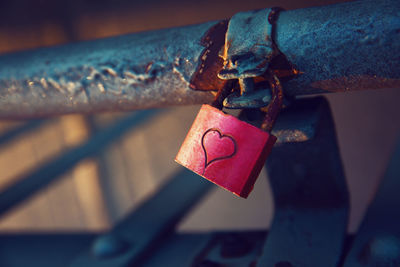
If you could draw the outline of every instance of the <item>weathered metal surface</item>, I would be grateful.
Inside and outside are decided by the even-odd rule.
[[[115,267],[122,266],[138,266],[145,259],[153,255],[151,249],[167,235],[173,233],[175,226],[190,208],[211,188],[211,184],[202,179],[188,170],[182,169],[177,175],[157,192],[154,196],[144,203],[119,223],[106,235],[111,237],[111,235],[127,244],[126,248],[106,257],[98,257],[92,254],[92,248],[84,250],[73,262],[71,266],[111,266]]]
[[[222,69],[217,75],[222,79],[243,79],[257,77],[265,73],[273,56],[277,54],[272,39],[272,24],[269,23],[268,19],[271,9],[263,9],[261,10],[238,13],[231,18],[229,22],[224,46],[221,57],[224,59],[224,65]]]
[[[385,175],[373,201],[370,205],[353,242],[351,249],[346,258],[344,266],[347,267],[383,266],[388,267],[400,266],[400,212],[398,208],[400,204],[400,197],[398,191],[400,187],[400,142],[399,142],[393,155]]]
[[[191,80],[197,69],[209,70],[207,77],[201,84],[208,84],[211,80],[214,88],[223,85],[214,74],[223,62],[215,63],[221,42],[225,36],[226,21],[220,23],[212,22],[199,25],[142,33],[5,55],[0,56],[0,118],[24,118],[78,112],[97,112],[107,110],[130,110],[175,105],[210,103],[213,98],[213,93],[190,89]],[[275,40],[279,50],[295,65],[297,75],[291,81],[284,81],[285,95],[297,95],[343,91],[400,87],[400,19],[398,15],[400,8],[400,2],[396,0],[350,2],[324,7],[282,11],[277,19]],[[279,70],[280,75],[294,74],[287,70]],[[192,86],[197,87],[196,82],[192,82]],[[202,88],[208,90],[213,88]]]
[[[282,110],[277,121],[274,126],[271,132],[277,139],[276,144],[288,143],[303,142],[312,140],[314,138],[316,130],[315,126],[316,126],[319,119],[319,113],[310,111],[308,109],[301,112],[294,113],[286,109]],[[261,127],[261,123],[262,123],[265,115],[261,110],[253,109],[244,109],[239,115],[240,119],[249,123],[257,127]]]
[[[261,110],[265,111],[265,117],[261,125],[261,129],[269,132],[271,131],[282,108],[284,95],[283,94],[283,89],[281,83],[277,77],[272,70],[269,70],[267,75],[268,75],[267,79],[270,85],[271,97],[270,101],[267,106],[261,109]]]
[[[309,140],[302,142],[281,144],[274,147],[266,164],[268,174],[274,197],[275,214],[265,245],[263,253],[256,266],[294,266],[298,267],[319,266],[337,266],[340,260],[346,233],[349,203],[347,189],[336,140],[334,125],[327,101],[321,98],[308,99],[299,100],[286,110],[278,120],[277,127],[283,120],[292,121],[298,119],[298,113],[303,113],[305,117],[317,117],[314,136]]]
[[[342,3],[328,6],[293,10],[281,12],[276,24],[276,43],[279,49],[300,73],[296,78],[286,82],[284,86],[286,95],[297,95],[332,92],[342,92],[358,90],[393,88],[400,88],[400,1],[394,0],[370,1],[372,0]]]
[[[218,90],[222,88],[227,84],[227,80],[222,80],[218,78],[217,74],[221,69],[223,65],[223,59],[219,55],[221,49],[223,49],[225,41],[225,34],[227,30],[228,24],[228,20],[223,20],[218,23],[209,29],[206,33],[201,40],[201,43],[204,48],[199,59],[199,62],[195,73],[191,76],[190,87],[196,90],[213,91]]]
[[[225,108],[232,109],[255,108],[260,108],[265,106],[268,105],[269,101],[271,97],[271,93],[270,90],[265,89],[263,90],[258,90],[253,92],[249,94],[245,94],[241,95],[237,92],[235,92],[227,96],[224,100],[223,105]]]
[[[64,173],[69,170],[83,159],[94,155],[103,149],[112,142],[116,140],[129,130],[147,121],[152,116],[158,112],[154,110],[147,110],[138,112],[121,119],[112,125],[94,135],[86,142],[56,157],[52,160],[38,167],[30,173],[16,180],[16,182],[7,187],[4,191],[0,192],[0,216],[12,208],[14,208],[22,201],[33,195],[33,194],[58,178]]]
[[[286,143],[303,142],[312,140],[315,136],[316,132],[316,126],[319,120],[319,114],[316,112],[312,112],[305,110],[301,112],[293,113],[288,111],[284,109],[280,114],[276,124],[272,130],[272,134],[277,137],[277,144]]]
[[[240,94],[233,93],[226,98],[223,103],[224,107],[229,108],[260,108],[268,105],[270,98],[269,90],[265,88],[259,88],[255,91],[255,78],[263,76],[269,67],[272,59],[279,53],[273,40],[272,36],[273,28],[276,22],[271,18],[276,18],[276,9],[265,9],[256,11],[242,12],[235,15],[230,19],[225,39],[225,43],[220,55],[224,60],[223,68],[218,72],[218,77],[224,80],[228,80],[237,79],[240,87]]]
[[[204,24],[179,28],[134,34],[112,38],[98,40],[36,50],[0,56],[0,117],[7,118],[33,117],[75,112],[96,112],[104,110],[127,110],[142,109],[172,105],[180,105],[213,101],[213,95],[209,92],[194,91],[189,88],[190,80],[198,64],[200,56],[204,48],[201,44],[200,39],[217,22],[210,22]]]

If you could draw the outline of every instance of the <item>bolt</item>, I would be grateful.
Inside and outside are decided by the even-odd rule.
[[[123,253],[129,248],[129,243],[123,240],[122,240],[114,235],[108,234],[107,235],[103,235],[97,238],[94,242],[92,246],[92,251],[93,255],[99,258],[107,258],[114,257]]]

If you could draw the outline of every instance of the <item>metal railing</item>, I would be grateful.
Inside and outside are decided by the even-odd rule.
[[[177,105],[208,103],[212,101],[213,95],[208,89],[217,90],[221,88],[205,88],[206,92],[190,89],[192,77],[202,60],[201,56],[204,50],[211,49],[211,54],[218,53],[222,47],[226,29],[220,27],[210,38],[218,44],[208,48],[204,47],[201,41],[218,22],[211,22],[192,26],[147,32],[10,54],[0,56],[0,118],[26,118],[71,113],[132,110]],[[397,0],[386,0],[382,1],[357,1],[321,7],[285,11],[281,12],[276,23],[275,41],[278,48],[295,68],[299,74],[283,83],[285,94],[291,96],[333,92],[400,87],[399,57],[400,44],[398,11],[400,7]],[[209,80],[217,79],[218,64],[222,63],[216,59],[209,61]]]
[[[394,155],[383,184],[354,242],[350,243],[346,231],[349,206],[348,194],[337,145],[334,126],[329,106],[322,98],[294,100],[291,106],[283,111],[274,129],[280,143],[273,151],[267,165],[275,202],[275,217],[269,233],[261,232],[191,234],[175,233],[175,227],[179,221],[212,185],[185,171],[181,171],[166,185],[107,233],[18,235],[1,234],[0,265],[9,266],[109,266],[274,266],[280,267],[295,266],[397,266],[400,262],[400,236],[397,229],[400,217],[396,209],[387,208],[400,203],[395,189],[399,175],[398,152]],[[0,118],[25,118],[70,113],[144,109],[156,107],[211,102],[215,95],[209,91],[191,90],[191,78],[201,61],[200,56],[205,49],[199,41],[216,22],[201,25],[144,33],[7,55],[0,56]],[[400,51],[399,16],[400,4],[396,1],[361,1],[330,6],[282,12],[277,23],[276,41],[279,49],[300,74],[284,82],[285,94],[290,96],[343,91],[400,87],[399,55]],[[0,194],[0,214],[4,213],[54,180],[84,158],[93,156],[127,131],[144,122],[153,115],[154,111],[140,111],[93,135],[87,142],[64,153],[28,174]],[[17,135],[20,131],[14,130],[0,138],[6,141]],[[19,128],[23,131],[34,129],[40,121]]]

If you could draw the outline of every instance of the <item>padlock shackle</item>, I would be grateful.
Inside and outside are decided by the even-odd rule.
[[[266,78],[269,83],[271,91],[271,99],[269,103],[266,107],[260,109],[265,112],[265,116],[261,125],[261,129],[265,131],[270,132],[282,107],[284,95],[283,94],[283,89],[280,81],[276,75],[273,70],[269,69],[266,74]],[[223,102],[226,97],[231,93],[237,84],[239,80],[234,79],[228,80],[227,84],[216,94],[215,99],[210,105],[221,110],[222,110],[223,106]]]
[[[211,103],[211,107],[212,106],[221,110],[222,110],[223,106],[223,102],[226,97],[231,93],[236,86],[238,82],[236,79],[232,79],[234,80],[227,80],[227,81],[223,88],[218,91],[213,102]]]

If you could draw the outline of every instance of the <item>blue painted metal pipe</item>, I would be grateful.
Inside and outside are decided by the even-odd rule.
[[[202,44],[202,39],[217,22],[209,22],[198,25],[141,33],[10,54],[0,56],[0,118],[21,118],[36,117],[70,113],[86,113],[110,110],[117,111],[141,109],[174,105],[182,105],[208,103],[213,100],[213,94],[209,91],[205,92],[190,89],[190,80],[201,62],[201,57],[206,48]],[[285,11],[281,12],[277,21],[275,41],[278,47],[301,73],[297,77],[283,83],[285,93],[292,96],[317,93],[386,88],[400,88],[400,1],[394,0],[372,1],[368,0],[338,4],[330,6]],[[214,38],[219,38],[226,33],[222,31]],[[216,78],[217,72],[211,74]]]

